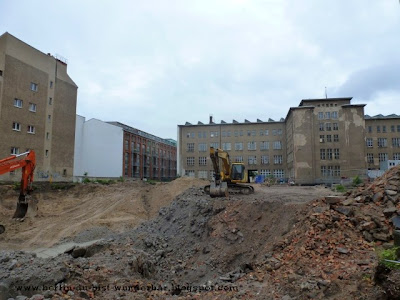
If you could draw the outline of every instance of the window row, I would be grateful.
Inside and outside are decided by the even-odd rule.
[[[334,142],[339,142],[339,135],[335,134],[336,135],[331,136],[333,135],[320,135],[320,143],[324,143],[326,142],[328,143],[333,141]]]
[[[12,129],[15,131],[21,131],[21,124],[17,122],[13,122],[12,125]],[[28,125],[27,128],[27,133],[34,134],[35,134],[35,126],[31,125]]]
[[[273,155],[271,157],[273,164],[282,164],[283,162],[283,155]],[[260,158],[260,162],[262,165],[266,165],[270,164],[270,156],[268,155],[261,155]],[[256,155],[252,155],[247,157],[247,161],[248,165],[255,165],[259,162],[257,162],[257,157]],[[198,165],[201,166],[206,166],[207,164],[208,157],[204,156],[205,157],[198,157]],[[189,166],[194,166],[196,162],[196,161],[195,157],[187,157],[186,160],[186,165]],[[233,162],[238,162],[243,164],[244,160],[243,156],[234,156],[232,159]]]
[[[340,159],[340,149],[336,148],[334,149],[320,149],[320,159],[323,160],[332,160],[333,158],[336,159]]]
[[[330,112],[319,112],[318,114],[318,118],[319,120],[328,119],[338,119],[338,111],[334,111]]]
[[[324,177],[340,177],[341,175],[341,170],[340,166],[321,166],[321,176]]]
[[[327,122],[329,123],[319,123],[319,131],[326,131],[339,130],[339,128],[338,123],[331,123]]]
[[[377,141],[377,145],[379,148],[386,147],[388,146],[387,139],[388,138],[378,138]],[[392,138],[392,147],[400,147],[400,138]],[[373,138],[367,138],[366,141],[366,145],[368,148],[372,148],[373,146]]]
[[[20,154],[20,148],[18,147],[13,146],[9,149],[11,149],[10,154],[12,155],[16,155]],[[48,157],[49,155],[49,150],[45,150],[45,156]],[[26,152],[34,149],[26,149],[25,153]]]
[[[378,158],[379,162],[387,161],[389,159],[388,154],[389,153],[378,153]],[[367,162],[370,163],[374,163],[374,154],[372,153],[367,153]],[[392,159],[395,160],[400,160],[400,153],[393,153]]]
[[[285,174],[285,173],[283,169],[276,169],[272,170],[268,169],[262,169],[259,171],[260,175],[266,176],[264,177],[272,176],[275,178],[284,178]],[[215,171],[211,170],[198,170],[197,173],[197,177],[201,179],[210,179],[214,178]],[[196,177],[196,171],[194,170],[185,170],[185,176],[194,177]]]
[[[377,125],[376,128],[376,132],[379,133],[386,133],[387,131],[387,126],[385,125]],[[390,128],[390,132],[400,132],[400,125],[391,125]],[[373,131],[373,126],[368,126],[367,129],[368,133],[372,133]]]
[[[22,108],[23,106],[23,100],[15,98],[14,101],[14,106],[18,108]],[[30,101],[29,106],[29,111],[34,112],[36,112],[37,105],[35,103],[31,103]]]
[[[270,149],[270,142],[266,141],[261,141],[259,145],[260,145],[260,150],[264,151]],[[247,150],[249,150],[253,151],[257,150],[257,142],[253,141],[247,143]],[[207,143],[199,143],[198,146],[198,151],[201,152],[205,152],[209,151],[209,148],[207,147]],[[234,150],[237,151],[243,151],[244,149],[244,143],[242,142],[238,142],[234,143]],[[277,150],[282,150],[282,142],[280,141],[275,141],[273,142],[272,143],[272,149]],[[222,150],[228,151],[232,150],[232,143],[228,142],[224,143],[222,143]],[[194,152],[195,147],[195,143],[187,143],[187,152]],[[214,143],[210,143],[210,147],[212,147],[215,149],[219,148],[219,143],[215,142]]]
[[[230,130],[226,131],[225,130],[220,132],[218,131],[210,131],[209,134],[210,137],[217,137],[221,134],[222,137],[231,137],[231,133],[232,134],[236,137],[247,135],[248,136],[257,136],[257,131],[259,134],[259,136],[268,136],[271,130],[267,129],[262,129],[258,131],[256,130],[236,130],[231,132]],[[282,129],[272,129],[270,133],[274,136],[280,136],[284,133]],[[198,138],[207,138],[207,132],[205,131],[199,131],[197,135]],[[189,132],[185,134],[187,138],[194,138],[196,137],[195,132]]]

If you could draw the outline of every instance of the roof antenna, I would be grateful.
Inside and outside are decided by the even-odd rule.
[[[325,87],[325,96],[327,100],[327,87]]]

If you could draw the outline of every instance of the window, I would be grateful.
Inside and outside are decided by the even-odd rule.
[[[208,171],[204,170],[200,170],[199,172],[198,170],[198,178],[203,179],[207,179],[207,175]]]
[[[385,133],[386,133],[386,125],[383,125],[382,128],[382,132]]]
[[[12,130],[19,131],[20,131],[20,123],[16,122],[13,122],[12,128],[14,129]]]
[[[368,126],[368,132],[371,133],[372,133],[372,126]]]
[[[206,152],[207,150],[207,144],[205,143],[199,143],[198,148],[200,153],[201,152]]]
[[[202,166],[206,166],[207,162],[207,157],[199,157],[199,165]]]
[[[327,135],[326,138],[327,138],[327,142],[332,142],[332,136],[331,135]]]
[[[49,101],[49,105],[52,105],[52,102],[53,100],[50,96]]]
[[[332,154],[332,152],[333,154],[332,149],[327,149],[327,158],[328,160],[332,160],[333,156]]]
[[[391,132],[395,132],[395,126],[393,125],[391,125]]]
[[[271,175],[271,171],[266,169],[262,169],[261,171],[260,169],[260,175],[262,175],[266,177]]]
[[[15,98],[17,99],[14,99],[14,106],[20,108],[22,108],[23,104],[23,100],[19,99]]]
[[[51,122],[51,115],[48,115],[48,122]]]
[[[400,125],[397,125],[397,132],[400,132]]]
[[[194,152],[194,143],[187,143],[187,152]]]
[[[238,151],[242,151],[243,149],[243,143],[241,142],[236,142],[235,145],[235,150]]]
[[[34,112],[36,112],[36,108],[37,108],[36,104],[32,103],[29,103],[29,111]]]
[[[367,138],[366,141],[366,146],[370,148],[374,147],[373,146],[373,139],[371,138]]]
[[[254,141],[250,142],[248,142],[248,150],[256,150],[256,142]]]
[[[49,154],[49,150],[45,150],[45,155],[47,158]]]
[[[277,130],[275,129],[272,130],[272,135],[275,136],[277,135]]]
[[[222,149],[225,150],[230,151],[231,149],[231,143],[222,143]]]
[[[400,138],[392,138],[392,146],[395,147],[400,147]]]
[[[18,155],[19,153],[19,148],[17,147],[11,147],[11,155]]]
[[[190,166],[194,166],[194,157],[187,157],[187,165]]]
[[[0,76],[3,76],[3,72],[4,71],[0,70]]]
[[[234,136],[237,137],[239,136],[239,133],[236,129],[234,132]]]
[[[323,112],[319,112],[318,115],[318,119],[320,120],[324,119],[324,113]]]
[[[38,90],[38,84],[31,82],[30,88],[32,92],[33,91],[37,92]]]
[[[206,138],[207,137],[207,133],[204,131],[203,132],[203,138]]]
[[[124,147],[127,152],[129,149],[129,141],[128,140],[124,140]]]
[[[379,162],[387,161],[388,159],[388,154],[386,153],[380,153],[378,154],[379,160]]]
[[[218,131],[210,131],[210,136],[211,138],[216,137],[218,137]]]
[[[324,135],[320,135],[320,143],[324,143],[325,141],[325,136]]]
[[[336,159],[340,159],[340,150],[337,148],[335,148],[334,151],[334,158]]]
[[[326,153],[325,149],[320,149],[320,158],[321,160],[325,160],[326,158]]]
[[[249,129],[247,132],[247,136],[251,136],[251,131]]]
[[[240,136],[243,136],[243,130],[240,130]]]
[[[213,142],[215,143],[210,143],[210,147],[211,147],[215,149],[219,148],[219,143]]]
[[[325,112],[325,119],[330,119],[331,117],[331,116],[330,112]]]
[[[257,163],[257,161],[256,156],[248,156],[248,164],[251,165],[256,165]]]
[[[276,178],[283,178],[284,176],[284,170],[280,169],[275,169],[273,173],[275,173],[272,175]]]
[[[377,132],[380,133],[381,131],[379,124],[377,127]]]
[[[53,81],[50,81],[50,88],[53,88]]]
[[[325,127],[326,131],[331,131],[332,130],[331,123],[325,123]]]
[[[331,114],[331,118],[334,119],[338,119],[338,112],[337,111],[333,111]]]
[[[260,142],[260,150],[269,150],[269,142],[267,141],[264,141]]]
[[[321,175],[322,177],[326,177],[327,175],[327,170],[326,166],[321,166]]]
[[[198,132],[198,138],[202,138],[202,132]]]
[[[339,135],[334,135],[334,142],[339,142]]]
[[[373,153],[367,153],[367,162],[370,163],[374,163],[374,157]]]
[[[261,158],[261,164],[265,165],[269,164],[269,156],[267,155],[262,155]]]
[[[226,131],[222,131],[222,137],[226,137]]]
[[[278,150],[282,149],[282,146],[281,141],[274,141],[273,144],[273,149]]]
[[[378,138],[378,147],[387,147],[387,138]]]
[[[265,131],[265,135],[268,136],[269,134],[269,130],[267,128]]]
[[[324,131],[324,123],[319,123],[319,131]]]
[[[400,160],[400,153],[393,153],[393,160]]]
[[[278,129],[277,132],[278,135],[282,135],[283,132],[282,129]]]
[[[333,123],[333,130],[337,131],[338,129],[338,123]]]
[[[193,170],[185,170],[185,176],[191,177],[195,177],[195,171]]]
[[[34,134],[35,134],[35,127],[31,125],[28,125],[27,133]]]
[[[46,139],[49,140],[50,139],[50,135],[48,131],[46,134]]]
[[[235,156],[234,159],[235,162],[243,162],[243,156]]]
[[[227,137],[230,137],[231,135],[231,131],[227,131]]]
[[[259,133],[260,136],[263,136],[264,134],[264,130],[261,129]]]
[[[281,155],[274,155],[274,164],[282,164],[283,160],[283,156]]]

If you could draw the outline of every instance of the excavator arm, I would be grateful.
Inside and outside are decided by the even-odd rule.
[[[214,149],[212,146],[210,149],[210,156],[213,166],[214,171],[216,175],[216,180],[225,180],[226,178],[230,178],[230,162],[229,155],[226,151],[219,149]],[[220,161],[222,162],[221,167],[220,165]]]
[[[16,170],[21,168],[22,170],[20,193],[17,205],[17,208],[14,214],[13,218],[24,218],[27,212],[28,208],[28,204],[27,197],[32,191],[32,185],[34,176],[34,172],[36,161],[35,152],[33,150],[17,155],[13,155],[4,159],[0,160],[0,175]],[[15,159],[26,154],[26,157],[23,159],[15,161]]]

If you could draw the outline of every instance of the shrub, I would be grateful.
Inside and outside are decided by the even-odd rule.
[[[337,185],[335,189],[337,192],[345,192],[346,190],[346,188],[342,185]]]
[[[353,186],[356,186],[363,182],[359,176],[357,175],[353,180]]]
[[[385,266],[391,269],[400,269],[400,263],[396,263],[385,261],[387,260],[391,260],[395,261],[397,260],[396,255],[396,251],[397,251],[399,247],[392,247],[394,248],[383,250],[377,251],[378,256],[379,258],[379,262]]]

